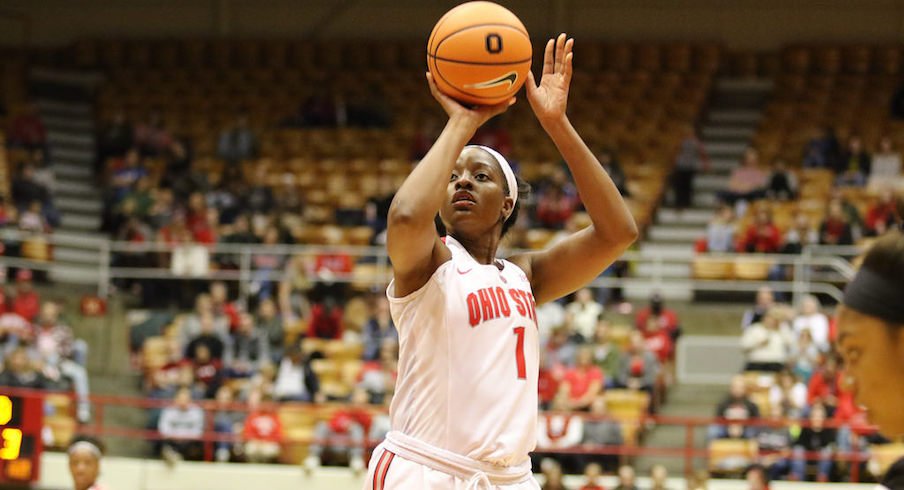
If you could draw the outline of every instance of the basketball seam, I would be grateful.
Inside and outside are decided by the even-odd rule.
[[[461,64],[484,65],[490,66],[503,65],[511,65],[523,63],[532,61],[532,57],[519,60],[503,62],[490,62],[472,61],[458,60],[446,58],[428,54],[428,57],[432,58],[436,60],[448,62]]]

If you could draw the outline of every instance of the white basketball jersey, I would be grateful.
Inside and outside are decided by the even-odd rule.
[[[443,263],[422,288],[402,298],[394,297],[393,282],[387,290],[392,316],[399,333],[400,353],[396,391],[390,409],[392,429],[434,446],[491,464],[509,466],[522,464],[536,445],[539,351],[534,298],[525,273],[511,262],[502,261],[503,268],[478,263],[452,236],[444,240],[452,254],[451,260]]]

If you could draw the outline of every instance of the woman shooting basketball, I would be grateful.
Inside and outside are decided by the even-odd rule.
[[[499,105],[469,109],[439,92],[430,74],[426,75],[432,94],[450,117],[438,140],[396,193],[389,212],[387,245],[395,276],[387,291],[401,340],[396,393],[391,407],[392,431],[372,455],[367,489],[457,489],[477,488],[536,489],[528,456],[536,442],[538,351],[535,304],[554,300],[591,282],[635,240],[638,230],[618,190],[567,119],[566,106],[571,77],[573,41],[563,34],[546,44],[542,77],[538,86],[529,74],[525,90],[533,112],[568,164],[592,224],[549,249],[497,260],[495,255],[502,236],[515,220],[519,208],[518,183],[506,160],[492,149],[466,145],[479,126],[514,103],[514,99]],[[449,235],[443,239],[437,236],[433,220],[438,212]]]
[[[904,234],[893,230],[875,242],[867,254],[860,269],[845,290],[843,302],[837,313],[838,349],[845,362],[845,369],[851,378],[858,403],[866,407],[868,419],[877,425],[885,436],[897,440],[904,436],[904,342],[904,251]],[[881,484],[889,489],[904,489],[904,458],[890,467]]]

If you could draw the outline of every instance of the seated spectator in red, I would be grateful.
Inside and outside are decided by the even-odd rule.
[[[364,468],[363,454],[364,450],[365,435],[369,432],[372,416],[367,404],[368,400],[367,392],[359,389],[353,392],[350,406],[346,405],[334,412],[330,420],[319,422],[315,428],[315,443],[310,446],[310,454],[304,461],[305,469],[310,470],[319,466],[324,450],[348,452],[349,456],[349,467],[356,473],[360,473]]]
[[[869,153],[864,149],[862,139],[855,135],[850,137],[847,150],[842,153],[836,164],[834,169],[836,174],[836,185],[843,186],[852,186],[861,187],[865,186],[867,177],[870,175],[872,159]]]
[[[581,486],[579,490],[605,490],[605,488],[600,481],[600,477],[602,476],[602,469],[600,465],[592,462],[591,464],[587,465],[584,472],[585,482],[583,486]]]
[[[15,295],[11,302],[12,306],[12,311],[28,321],[34,321],[38,314],[40,309],[40,297],[33,287],[33,275],[31,270],[27,269],[19,269],[16,274],[16,282]]]
[[[622,359],[621,370],[619,380],[620,385],[629,389],[646,391],[653,395],[653,389],[659,372],[660,366],[656,356],[647,348],[645,339],[639,331],[633,331],[630,337],[630,342]]]
[[[647,349],[655,354],[660,364],[668,364],[673,358],[674,354],[673,341],[667,332],[663,330],[659,322],[654,317],[649,317],[647,321],[647,326],[644,330],[643,334],[645,339]]]
[[[643,308],[639,310],[635,318],[635,324],[637,329],[646,335],[649,318],[655,319],[659,326],[659,330],[663,331],[670,336],[673,340],[679,338],[681,329],[678,317],[674,310],[665,307],[662,295],[658,293],[651,294],[649,306]]]
[[[834,355],[830,354],[824,358],[823,366],[814,373],[811,377],[808,386],[807,403],[811,406],[818,404],[824,405],[831,411],[838,406],[839,398],[843,392],[842,385],[843,376],[837,359]]]
[[[337,306],[329,309],[322,303],[318,303],[313,306],[307,332],[308,337],[337,340],[341,339],[344,331],[343,318],[343,313],[341,308]]]
[[[194,238],[190,229],[186,225],[184,211],[177,211],[173,213],[171,221],[159,230],[157,242],[172,246],[184,244],[189,244],[194,242]]]
[[[779,253],[782,243],[781,233],[777,226],[773,223],[771,210],[762,208],[757,210],[754,222],[746,230],[738,247],[738,252],[759,253]]]
[[[165,127],[163,120],[159,112],[154,111],[149,114],[148,120],[135,126],[134,142],[137,146],[143,155],[154,156],[160,155],[166,152],[173,146],[174,140],[170,133]]]
[[[539,405],[541,410],[549,410],[555,397],[559,393],[560,387],[565,370],[561,367],[557,368],[549,364],[546,351],[541,350],[540,355],[538,379],[538,393]]]
[[[595,397],[602,392],[604,380],[602,370],[593,363],[593,352],[589,346],[582,346],[577,353],[575,366],[566,370],[563,377],[563,384],[567,389],[568,396],[566,402],[567,407],[572,410],[588,410]]]
[[[574,200],[563,191],[561,187],[553,185],[545,190],[538,198],[536,209],[536,215],[538,223],[541,227],[555,229],[561,229],[573,214],[575,207]]]
[[[275,407],[271,399],[263,396],[260,391],[255,390],[250,393],[248,399],[249,414],[245,420],[242,436],[244,443],[244,453],[249,463],[270,463],[275,462],[280,453],[280,445],[284,436],[283,430],[280,420],[275,411]]]
[[[883,189],[878,198],[868,209],[865,217],[864,236],[879,236],[883,234],[890,228],[894,228],[897,222],[896,205],[895,195],[893,189],[889,188]]]
[[[826,218],[821,224],[819,233],[820,237],[820,244],[827,245],[853,245],[854,241],[852,228],[845,213],[841,201],[833,199],[829,204]]]
[[[14,147],[20,147],[35,150],[40,149],[44,149],[46,145],[47,131],[36,105],[29,103],[24,106],[19,114],[11,120],[9,133],[7,136],[9,144]]]
[[[192,354],[192,365],[194,372],[195,381],[199,384],[204,393],[204,398],[213,398],[216,392],[221,384],[223,376],[223,364],[221,359],[213,358],[207,345],[200,343],[195,345]]]

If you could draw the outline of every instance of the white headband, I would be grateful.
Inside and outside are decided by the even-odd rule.
[[[489,153],[497,162],[502,170],[507,182],[507,184],[509,191],[509,195],[513,200],[513,207],[517,203],[518,195],[518,184],[514,173],[508,161],[497,151],[489,147],[481,145],[469,145],[464,148],[479,148]]]
[[[81,449],[85,449],[89,451],[96,459],[101,459],[102,454],[98,446],[88,441],[84,440],[81,440],[71,445],[67,452],[70,455],[77,451]]]

